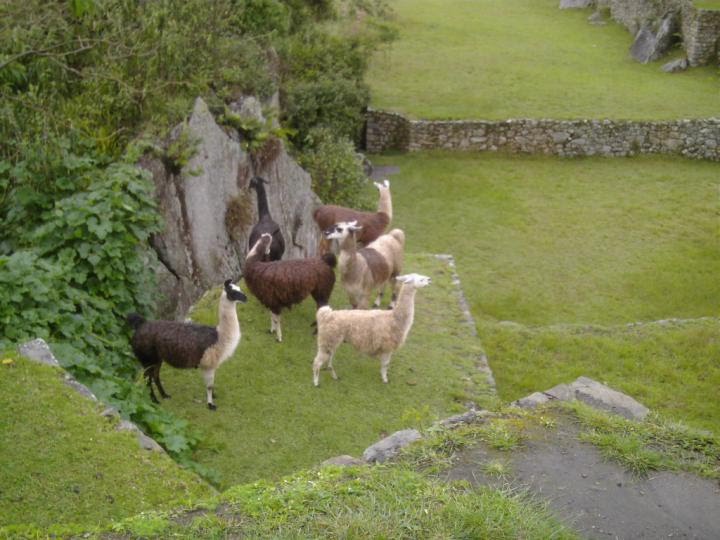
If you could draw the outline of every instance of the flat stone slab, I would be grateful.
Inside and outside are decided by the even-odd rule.
[[[634,399],[605,385],[587,377],[581,376],[570,384],[561,384],[543,392],[536,392],[513,402],[513,405],[523,408],[533,408],[554,400],[565,401],[579,400],[595,408],[616,414],[632,420],[642,420],[648,415],[649,409]]]
[[[422,438],[421,434],[416,429],[407,429],[396,432],[367,448],[363,453],[364,460],[369,463],[382,463],[393,457],[404,447]]]

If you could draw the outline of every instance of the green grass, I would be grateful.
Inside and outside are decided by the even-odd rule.
[[[300,473],[285,478],[277,484],[262,482],[234,487],[217,500],[215,510],[197,511],[188,517],[152,514],[118,524],[114,530],[134,537],[163,538],[186,536],[209,538],[241,537],[290,539],[307,538],[387,538],[410,539],[450,538],[535,539],[573,539],[578,537],[552,517],[545,506],[522,494],[500,491],[482,487],[474,488],[465,482],[449,483],[435,481],[411,469],[396,465],[341,469],[333,467]]]
[[[454,253],[461,280],[497,382],[500,397],[508,401],[586,374],[630,394],[650,407],[692,425],[720,432],[720,402],[710,399],[720,384],[720,280],[720,251],[718,243],[718,164],[656,157],[617,160],[603,159],[560,160],[546,157],[427,153],[373,158],[376,165],[400,165],[401,173],[392,177],[394,225],[406,229],[408,250]],[[668,325],[655,324],[627,328],[626,323],[674,318],[710,318]]]
[[[140,449],[135,434],[114,431],[115,422],[101,417],[102,407],[79,394],[63,383],[60,372],[53,368],[39,365],[13,355],[0,365],[0,447],[2,451],[2,464],[0,468],[0,527],[24,524],[45,527],[58,523],[95,524],[126,517],[149,508],[164,509],[210,496],[215,491],[193,474],[181,468],[164,454],[153,453]],[[8,528],[3,534],[13,535]]]
[[[717,116],[720,99],[720,77],[716,66],[694,68],[681,74],[665,74],[659,67],[670,58],[643,65],[631,60],[628,53],[633,38],[623,27],[610,21],[604,26],[593,26],[586,21],[592,10],[559,10],[557,0],[394,0],[391,4],[396,13],[400,36],[389,50],[378,53],[371,63],[368,79],[372,92],[372,107],[401,112],[416,118],[432,119],[583,118],[599,118],[655,120]],[[678,50],[669,57],[679,56],[682,52]]]
[[[645,475],[654,470],[687,471],[709,478],[716,479],[720,478],[720,437],[690,429],[685,426],[668,422],[653,414],[641,423],[599,411],[579,402],[562,405],[564,409],[572,411],[585,430],[580,435],[581,439],[596,445],[607,458],[615,460],[635,474]]]
[[[205,440],[194,459],[220,473],[221,487],[262,478],[276,478],[340,454],[359,454],[382,436],[403,428],[426,425],[429,421],[464,409],[466,402],[494,398],[474,364],[482,351],[458,308],[458,295],[446,263],[430,256],[413,255],[406,258],[405,271],[429,274],[434,283],[417,294],[415,323],[404,348],[394,355],[389,370],[389,385],[380,381],[379,361],[357,353],[348,346],[339,348],[334,364],[340,379],[334,382],[327,371],[321,372],[320,387],[313,387],[311,364],[317,349],[310,325],[314,318],[314,304],[311,299],[283,314],[283,344],[277,344],[269,333],[269,315],[253,297],[238,309],[243,336],[235,356],[219,369],[216,378],[218,411],[212,413],[204,405],[204,388],[199,372],[163,368],[162,379],[171,398],[162,405],[201,431]],[[217,290],[203,300],[192,316],[197,320],[211,324],[216,320]],[[338,282],[331,304],[337,308],[348,306],[347,298]]]

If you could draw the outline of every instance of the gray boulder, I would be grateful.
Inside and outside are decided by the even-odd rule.
[[[369,463],[382,463],[395,456],[402,448],[422,438],[421,434],[416,429],[407,429],[396,432],[367,448],[363,453],[364,460]]]
[[[19,353],[23,356],[38,363],[59,368],[60,365],[47,344],[44,340],[40,338],[35,339],[20,345],[18,348]]]
[[[605,385],[586,377],[581,376],[570,384],[561,384],[543,392],[536,392],[513,402],[512,405],[531,409],[552,401],[570,401],[577,400],[582,401],[595,408],[616,414],[632,420],[642,420],[648,415],[649,409],[632,398]]]
[[[672,61],[665,64],[661,67],[662,71],[669,73],[681,72],[688,69],[689,65],[687,58],[681,58]]]
[[[173,131],[167,146],[180,140],[189,141],[194,150],[190,159],[179,167],[157,156],[146,155],[139,165],[151,172],[155,186],[155,196],[166,227],[151,239],[160,292],[158,311],[161,316],[178,319],[183,318],[188,309],[205,291],[229,278],[238,278],[246,255],[249,232],[257,219],[257,205],[254,191],[247,188],[253,175],[261,175],[269,182],[266,188],[271,215],[280,224],[286,245],[285,259],[314,255],[319,238],[311,213],[321,203],[311,189],[311,178],[288,154],[282,142],[275,139],[256,152],[254,160],[243,148],[241,137],[235,130],[219,126],[204,101],[198,97],[188,122]],[[246,115],[264,123],[258,101],[247,97],[230,107],[239,114]]]
[[[591,14],[588,18],[588,22],[593,25],[606,25],[607,23],[601,12],[595,11],[595,12]]]
[[[650,26],[646,25],[640,28],[631,47],[630,52],[632,58],[642,63],[646,63],[657,60],[667,53],[677,39],[676,35],[679,29],[679,20],[678,16],[674,11],[664,16],[658,26],[657,30],[653,30]]]

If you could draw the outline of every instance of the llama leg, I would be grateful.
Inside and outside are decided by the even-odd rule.
[[[155,366],[150,366],[146,367],[144,371],[144,375],[147,380],[147,385],[149,389],[150,393],[151,401],[155,403],[159,403],[159,402],[154,392],[153,385]]]
[[[379,290],[376,298],[373,303],[373,307],[375,308],[379,308],[381,304],[382,298],[384,294],[384,286]]]
[[[392,295],[390,304],[389,306],[392,310],[395,306],[398,294],[399,288],[399,283],[396,279],[396,275],[391,278],[392,284]]]
[[[214,385],[215,369],[209,369],[207,370],[203,370],[203,377],[205,382],[208,408],[214,410],[217,408],[213,401],[214,391]]]
[[[334,380],[337,380],[338,378],[333,366],[334,353],[331,353],[328,362],[328,367],[331,371],[331,375]]]
[[[387,372],[388,368],[391,358],[392,353],[385,353],[380,356],[381,364],[381,376],[383,383],[388,383]]]
[[[282,336],[281,323],[280,325],[281,320],[281,316],[279,313],[277,314],[271,312],[271,333],[276,334],[276,338],[278,342],[282,342]]]
[[[172,397],[167,394],[162,385],[160,378],[160,370],[162,364],[158,364],[155,368],[153,373],[154,377],[155,383],[162,397],[166,399]]]
[[[319,375],[320,371],[323,366],[328,360],[332,355],[318,347],[318,351],[315,358],[313,362],[313,383],[316,388],[319,384]]]

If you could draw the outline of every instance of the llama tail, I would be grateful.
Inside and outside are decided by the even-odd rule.
[[[126,316],[127,322],[133,330],[137,330],[145,321],[145,318],[140,315],[136,313],[131,313]]]
[[[326,305],[321,307],[317,311],[316,316],[316,320],[319,326],[325,321],[332,312],[332,308]]]
[[[335,267],[337,263],[337,258],[335,254],[331,252],[330,252],[323,254],[321,257],[323,261],[327,265],[331,268],[335,268]]]
[[[395,238],[400,244],[400,245],[404,247],[405,241],[405,236],[404,232],[400,229],[393,229],[387,234],[389,234]]]

